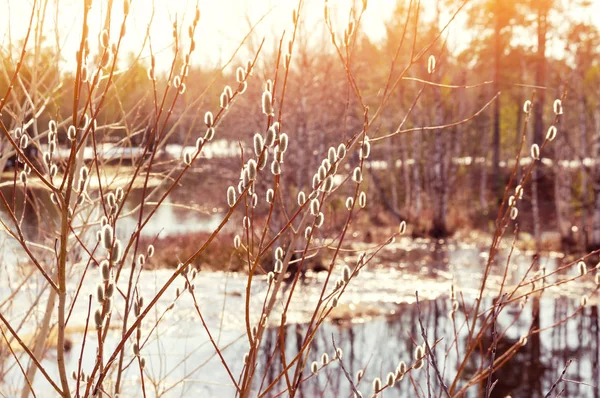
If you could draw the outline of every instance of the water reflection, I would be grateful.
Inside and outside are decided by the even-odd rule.
[[[492,380],[498,380],[490,397],[543,397],[557,380],[569,359],[575,359],[563,378],[569,382],[561,382],[554,392],[562,391],[562,397],[598,397],[600,393],[598,382],[599,337],[598,328],[598,307],[588,307],[585,312],[561,324],[554,329],[530,336],[527,342],[510,361],[494,374]],[[383,381],[389,372],[395,370],[400,360],[411,362],[414,349],[413,339],[422,342],[418,321],[418,313],[414,304],[403,304],[395,315],[360,323],[339,325],[326,324],[317,334],[304,376],[310,375],[310,362],[318,360],[323,352],[333,355],[332,337],[344,352],[343,360],[346,368],[354,377],[359,369],[365,369],[365,377],[356,387],[366,396],[370,396],[373,378],[380,377]],[[530,330],[546,327],[564,318],[578,307],[580,303],[564,298],[533,299],[523,310],[522,319],[509,328],[507,335],[497,343],[497,358],[517,341]],[[429,341],[442,340],[435,350],[437,360],[446,383],[450,383],[457,367],[456,349],[448,346],[453,339],[454,327],[447,314],[450,307],[447,298],[421,302],[422,321],[428,332]],[[303,397],[332,396],[349,396],[352,392],[349,384],[337,363],[333,363],[301,385],[298,395]],[[416,396],[415,383],[419,396],[427,396],[428,384],[436,397],[441,390],[433,369],[424,368],[413,373],[414,385],[407,377],[385,394],[400,397]],[[298,352],[298,335],[306,330],[304,325],[288,325],[286,329],[286,359]],[[259,369],[264,368],[278,340],[278,329],[271,329],[266,334]],[[471,360],[464,375],[469,375],[482,364],[489,364],[488,357],[483,359],[479,351]],[[467,397],[483,396],[486,386],[487,378],[483,383],[470,389]],[[513,318],[500,316],[497,327],[502,333],[512,322]],[[458,356],[464,352],[467,332],[461,331],[459,335]],[[266,386],[275,380],[276,372],[270,370],[265,377]],[[287,384],[282,380],[277,383],[276,392],[284,391]],[[273,355],[273,361],[280,364],[280,355]],[[457,324],[465,320],[462,316],[456,316]]]
[[[316,334],[303,377],[310,377],[301,385],[297,397],[346,397],[351,395],[350,384],[336,361],[311,378],[310,363],[325,353],[334,356],[333,338],[344,353],[343,362],[353,378],[360,369],[365,369],[365,376],[358,387],[365,397],[370,395],[373,377],[385,378],[388,373],[395,370],[400,360],[411,363],[415,343],[422,341],[413,291],[418,290],[421,301],[421,319],[431,342],[441,339],[435,350],[437,362],[446,383],[450,383],[465,353],[467,334],[461,310],[455,316],[457,329],[448,315],[451,305],[449,296],[451,282],[464,294],[467,307],[472,305],[487,258],[476,243],[402,238],[386,248],[346,291],[335,314]],[[574,360],[555,392],[563,391],[562,397],[599,397],[598,360],[600,356],[598,309],[595,304],[565,321],[579,306],[579,298],[592,279],[569,288],[551,289],[526,303],[523,309],[516,302],[498,316],[497,330],[506,333],[498,343],[497,358],[532,330],[558,325],[537,335],[530,336],[525,346],[492,377],[497,382],[491,397],[542,397],[551,389],[570,358]],[[147,359],[147,396],[175,397],[186,396],[234,396],[227,374],[217,359],[194,310],[191,298],[185,293],[141,351]],[[201,273],[196,280],[196,293],[204,316],[234,374],[241,373],[248,342],[243,335],[245,323],[240,310],[243,306],[246,279],[243,274]],[[306,323],[316,302],[324,278],[324,274],[309,274],[292,302],[285,332],[285,358],[292,358],[301,346]],[[278,328],[269,328],[264,334],[254,387],[256,392],[275,381],[281,368]],[[439,393],[439,382],[431,367],[412,373],[413,382],[407,377],[383,396],[428,396],[428,388]],[[9,309],[1,308],[5,315],[18,318],[28,307],[39,288],[35,282],[19,290]],[[142,272],[139,288],[143,297],[152,297],[172,271],[164,270]],[[483,297],[482,308],[490,308],[495,298],[508,251],[504,250],[497,255],[487,295]],[[476,370],[489,364],[488,350],[492,335],[486,335],[480,348],[468,362],[459,389]],[[516,284],[531,264],[531,252],[516,251],[513,255],[509,284]],[[21,386],[22,376],[11,361],[6,360],[4,366],[11,369],[0,382],[0,391],[9,397]],[[268,287],[263,279],[259,278],[253,283],[251,307],[253,314],[258,314]],[[132,366],[125,373],[124,396],[138,396],[140,391],[138,381],[139,370]],[[145,337],[152,323],[172,301],[175,289],[183,286],[182,282],[170,289],[146,322]],[[69,372],[76,368],[83,338],[81,331],[71,333],[73,348],[67,359]],[[88,335],[82,363],[85,371],[89,371],[95,360],[96,341]],[[84,323],[88,304],[83,300],[75,306],[70,328],[76,330]],[[550,273],[560,264],[556,256],[539,259]],[[58,375],[52,365],[55,359],[52,349],[43,360],[53,378]],[[485,381],[469,389],[467,397],[483,396]],[[182,217],[197,225],[188,208],[181,213],[164,217]],[[85,279],[83,291],[94,291],[96,279]],[[108,338],[105,349],[110,352],[118,342],[115,335]],[[285,380],[276,383],[271,397],[286,389]],[[0,301],[12,292],[0,282]],[[355,254],[347,254],[340,262],[351,264],[357,260]],[[36,386],[47,392],[43,378],[36,378]],[[179,212],[177,208],[166,206],[166,211]],[[120,298],[116,297],[115,308],[121,308]],[[27,323],[25,332],[29,333],[34,325]],[[458,344],[452,345],[456,331]]]

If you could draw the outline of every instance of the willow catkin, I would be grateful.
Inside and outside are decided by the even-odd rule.
[[[366,159],[369,157],[370,153],[370,144],[368,140],[368,137],[365,137],[365,140],[361,146],[359,153],[359,157],[362,159]]]
[[[430,55],[428,59],[428,63],[427,68],[429,74],[431,74],[435,71],[436,65],[436,59],[434,55]]]
[[[283,133],[282,133],[279,138],[279,149],[281,153],[285,153],[288,147],[289,139],[287,134]]]
[[[556,99],[553,104],[553,108],[555,115],[562,115],[563,113],[562,103],[560,99]]]
[[[403,220],[400,224],[399,227],[399,234],[402,235],[406,232],[407,225],[406,221]]]
[[[353,206],[354,202],[354,199],[352,197],[348,197],[345,202],[345,207],[346,205],[347,210],[351,210]]]
[[[253,142],[255,155],[258,156],[261,154],[264,148],[264,142],[263,138],[260,134],[256,133],[254,136]]]
[[[312,216],[316,216],[318,214],[320,205],[319,200],[315,198],[311,200],[310,207],[311,214]]]
[[[343,143],[339,145],[337,149],[337,158],[341,159],[345,158],[347,150],[345,145]]]
[[[212,113],[213,112],[207,111],[205,114],[204,121],[207,127],[213,127],[214,123],[214,117]]]
[[[277,130],[274,124],[268,129],[265,141],[265,145],[269,147],[273,146],[276,140],[277,136]]]
[[[334,147],[330,147],[328,150],[327,160],[331,166],[333,164],[337,161],[337,153],[335,148]]]
[[[26,149],[29,144],[29,138],[27,134],[26,133],[21,135],[19,145],[21,149]]]
[[[273,160],[271,164],[271,170],[272,174],[276,176],[281,174],[281,168],[280,164],[277,160]]]
[[[395,375],[393,372],[389,372],[391,373],[388,373],[386,383],[387,387],[393,387],[393,386],[395,382]]]
[[[269,188],[266,192],[266,199],[267,203],[273,203],[274,197],[274,193],[273,189]]]
[[[186,165],[190,166],[192,162],[192,155],[190,152],[186,151],[187,152],[184,152],[183,160]]]
[[[236,73],[236,79],[238,83],[243,83],[241,82],[245,81],[246,76],[246,72],[243,67],[242,68],[241,66],[237,68]]]
[[[382,387],[382,383],[380,378],[378,377],[376,377],[373,381],[373,390],[375,393],[380,391]]]
[[[333,176],[331,175],[329,175],[325,180],[323,184],[323,191],[329,193],[333,189],[334,181]]]
[[[556,137],[557,133],[557,129],[553,124],[548,130],[546,135],[546,139],[549,141],[553,141]]]
[[[262,110],[264,114],[268,116],[272,116],[274,115],[274,111],[272,103],[272,95],[270,91],[267,90],[263,92],[262,97]]]
[[[228,109],[229,107],[230,98],[225,91],[220,95],[220,107],[223,109]]]
[[[319,213],[315,219],[315,226],[316,228],[320,228],[323,225],[324,221],[324,214],[321,212],[319,212]]]
[[[300,206],[304,205],[304,204],[306,201],[306,196],[304,192],[302,191],[301,190],[298,194],[297,199],[299,207]]]
[[[529,114],[531,112],[532,106],[532,102],[530,100],[526,100],[523,105],[523,112],[527,114]]]
[[[361,208],[365,208],[366,207],[366,203],[367,199],[366,194],[363,190],[362,192],[360,192],[358,199],[358,203]]]
[[[352,178],[355,183],[361,183],[362,181],[362,172],[360,168],[360,167],[357,166],[354,170],[353,173]]]
[[[321,179],[318,173],[313,176],[312,184],[312,188],[314,189],[317,189],[321,181]]]
[[[71,125],[68,129],[67,134],[69,140],[74,141],[76,138],[77,132],[75,126]]]
[[[110,250],[112,246],[114,237],[114,231],[111,225],[107,224],[102,228],[102,243],[105,249]]]
[[[538,145],[534,143],[531,147],[531,157],[535,160],[539,160],[540,153],[540,149]]]
[[[586,275],[587,273],[587,266],[585,262],[583,261],[579,261],[577,265],[579,274],[582,276]]]
[[[315,375],[319,374],[318,373],[319,367],[317,362],[315,360],[311,365],[311,372]]]
[[[227,192],[227,200],[229,207],[233,207],[235,205],[236,199],[236,194],[235,189],[233,186],[229,186]]]
[[[318,169],[318,174],[319,182],[320,182],[325,179],[327,173],[327,169],[324,165],[320,165]]]
[[[304,235],[305,239],[308,240],[310,239],[312,232],[312,228],[311,226],[307,226],[305,230]]]
[[[250,159],[247,164],[247,170],[248,178],[252,181],[254,181],[256,179],[257,173],[257,164],[255,160],[254,159]]]

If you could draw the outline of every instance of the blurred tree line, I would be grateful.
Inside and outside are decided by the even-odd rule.
[[[428,52],[436,57],[436,70],[428,75],[426,57],[411,67],[406,76],[434,82],[404,79],[368,134],[372,139],[402,129],[415,129],[373,144],[367,178],[371,201],[369,216],[374,225],[405,218],[415,227],[414,232],[441,237],[464,225],[488,228],[495,216],[519,146],[524,117],[523,102],[535,95],[532,119],[521,156],[528,158],[531,143],[541,143],[554,118],[552,103],[566,93],[557,139],[542,151],[543,162],[536,168],[519,216],[521,230],[530,231],[539,243],[544,231],[559,231],[562,242],[600,248],[600,77],[599,62],[600,36],[597,25],[567,18],[572,7],[587,11],[592,3],[584,0],[472,0],[460,12],[467,16],[463,44],[458,50],[448,47],[445,32]],[[323,20],[319,25],[300,24],[285,90],[281,81],[276,87],[275,98],[285,95],[281,128],[290,136],[291,146],[284,163],[283,200],[293,204],[298,190],[308,187],[328,147],[352,136],[362,128],[364,116],[348,81],[348,74],[333,46]],[[417,1],[398,0],[393,14],[386,17],[384,39],[375,42],[358,30],[347,49],[350,68],[363,100],[374,113],[393,81],[410,61],[413,45],[417,52],[434,39],[453,12],[464,5],[462,0],[425,1],[417,11]],[[49,119],[67,120],[73,99],[73,75],[60,69],[63,61],[52,46],[36,49],[21,70],[21,85],[13,91],[14,100],[1,117],[9,129],[16,127],[15,120],[36,120],[28,130],[32,137],[45,130]],[[98,118],[101,140],[134,146],[144,144],[154,116],[154,91],[146,72],[151,60],[134,53],[122,57],[119,70]],[[169,144],[193,145],[196,138],[204,134],[203,112],[218,109],[218,98],[226,84],[236,88],[235,69],[246,62],[240,57],[223,69],[194,66],[187,77],[186,88],[167,124]],[[249,151],[253,134],[267,129],[260,108],[260,98],[267,80],[275,75],[279,39],[268,39],[257,63],[246,92],[235,100],[217,131],[217,138],[241,143]],[[3,49],[0,91],[5,93],[19,46]],[[169,83],[167,71],[159,73],[155,82],[159,92]],[[442,129],[422,129],[465,120],[469,121]],[[248,47],[256,48],[261,38],[250,36]],[[471,117],[497,94],[501,93],[482,113]],[[174,70],[177,75],[184,60],[176,58]],[[2,146],[2,158],[5,162],[7,145]],[[412,26],[418,14],[420,19],[416,30]],[[231,161],[232,167],[239,167],[239,161]],[[283,76],[282,61],[278,73]],[[32,99],[24,92],[34,92]],[[155,56],[172,56],[172,52]]]

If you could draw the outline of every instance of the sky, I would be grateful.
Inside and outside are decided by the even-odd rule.
[[[273,48],[284,30],[287,38],[291,38],[292,20],[292,11],[297,5],[297,0],[200,0],[201,19],[196,35],[197,47],[191,63],[209,66],[220,66],[230,57],[249,30],[250,25],[265,17],[257,27],[250,46],[245,46],[244,52],[256,47],[260,39],[267,37],[267,49]],[[123,47],[128,51],[139,50],[154,9],[154,17],[151,27],[151,38],[153,51],[158,54],[167,52],[170,56],[157,56],[158,69],[166,69],[170,63],[172,52],[171,23],[176,18],[184,29],[183,37],[187,39],[186,29],[193,17],[196,0],[133,0]],[[75,62],[74,54],[78,46],[83,0],[49,0],[44,29],[52,39],[50,43],[54,45],[54,30],[57,26],[61,45],[67,55],[63,61],[65,69],[73,69]],[[6,47],[10,39],[22,38],[25,34],[33,0],[0,0],[0,46]],[[360,28],[370,39],[377,41],[385,35],[385,22],[389,20],[396,0],[370,0]],[[320,42],[323,36],[323,10],[324,0],[304,0],[302,15],[306,22],[308,37],[315,42]],[[361,0],[328,0],[335,28],[341,36],[348,20],[349,10],[354,2],[359,9]],[[450,48],[458,49],[468,43],[469,37],[463,26],[465,19],[464,13],[457,18],[450,30],[448,41]],[[90,30],[92,37],[97,37],[101,28],[107,0],[93,0]],[[573,10],[571,17],[594,23],[600,27],[600,0],[592,0],[592,7],[585,13]],[[115,0],[111,40],[116,40],[122,18],[122,0]],[[422,0],[426,15],[432,16],[435,11],[436,0]],[[56,17],[56,3],[58,2],[58,23]],[[442,24],[447,19],[447,15],[442,17]],[[240,55],[247,57],[251,54],[247,52]],[[561,0],[567,3],[572,0]]]

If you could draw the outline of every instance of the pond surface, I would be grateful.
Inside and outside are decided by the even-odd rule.
[[[360,369],[365,369],[365,377],[358,387],[366,397],[370,392],[373,377],[385,378],[388,372],[395,370],[400,359],[410,363],[414,347],[412,340],[421,341],[415,295],[417,289],[421,301],[421,319],[428,332],[430,342],[442,338],[435,351],[447,383],[457,368],[457,346],[450,347],[455,331],[449,312],[452,306],[449,297],[452,283],[464,297],[466,305],[471,305],[478,292],[481,274],[488,256],[475,245],[451,241],[442,243],[404,238],[385,249],[347,288],[338,307],[316,335],[304,377],[310,375],[309,364],[326,352],[333,358],[333,339],[344,352],[342,360],[347,370],[353,375]],[[177,397],[225,397],[235,395],[226,373],[211,346],[194,307],[191,294],[182,294],[151,335],[150,327],[176,298],[176,287],[183,290],[184,280],[180,279],[167,291],[145,323],[142,336],[148,339],[141,351],[147,362],[145,386],[148,396]],[[499,380],[492,397],[542,397],[548,392],[569,359],[574,358],[560,386],[564,397],[596,397],[600,395],[598,383],[600,348],[600,339],[597,302],[591,298],[589,307],[555,328],[532,337],[510,362],[495,375]],[[195,279],[195,291],[200,309],[234,374],[241,372],[244,354],[248,351],[243,315],[246,275],[219,272],[201,273]],[[522,310],[518,302],[502,313],[498,320],[498,330],[509,330],[498,346],[499,350],[514,344],[533,327],[547,327],[572,313],[579,307],[580,297],[595,289],[591,272],[584,281],[546,290],[543,295],[526,303]],[[301,343],[298,338],[315,306],[325,274],[309,274],[305,282],[298,287],[287,317],[286,356],[293,356]],[[299,397],[350,396],[350,385],[336,361],[303,383]],[[73,346],[67,358],[68,373],[77,368],[87,312],[87,299],[81,299],[75,307],[68,329]],[[275,375],[263,372],[277,340],[278,328],[270,328],[264,333],[255,386],[256,391],[273,381]],[[45,296],[36,283],[30,283],[18,292],[6,314],[18,319],[37,295]],[[142,271],[139,284],[142,296],[149,300],[171,274],[170,270]],[[531,253],[519,252],[514,254],[507,284],[517,284],[531,264]],[[252,285],[251,314],[255,323],[267,290],[265,278],[259,277]],[[502,252],[497,258],[497,269],[490,278],[488,294],[482,298],[483,309],[491,306],[507,254]],[[127,369],[122,396],[139,396],[139,369],[135,365]],[[6,396],[13,396],[21,387],[22,376],[14,366],[0,388]],[[392,397],[416,396],[413,384],[406,378],[382,395]],[[83,364],[84,371],[89,372],[96,352],[96,339],[93,333],[87,336]],[[435,391],[439,391],[433,370],[423,369],[413,373],[414,381],[426,390],[428,372]],[[92,270],[82,286],[82,297],[94,292],[99,277],[97,270]],[[547,256],[540,261],[550,273],[560,262],[559,256]],[[466,329],[458,329],[458,353],[464,352]],[[44,362],[53,376],[57,371],[50,366],[55,352],[50,350]],[[9,292],[7,280],[0,282],[0,303]],[[469,392],[468,397],[478,397],[481,392],[476,385]],[[461,325],[465,318],[460,310],[455,316],[456,324]],[[109,336],[106,349],[110,351],[118,342]],[[355,264],[356,256],[348,256],[339,263]],[[38,375],[35,383],[47,392],[44,380]],[[274,391],[285,391],[285,383],[279,382]],[[559,276],[565,278],[574,274],[574,270]],[[466,372],[474,368],[474,363],[469,363]],[[419,391],[419,396],[427,396],[427,391]],[[68,291],[75,291],[74,281]],[[123,308],[117,299],[116,308]],[[125,352],[132,352],[129,344]]]

